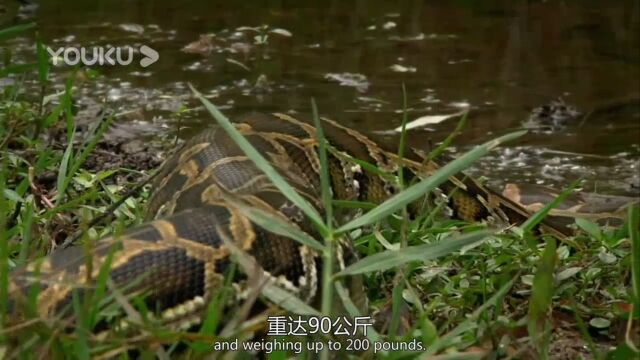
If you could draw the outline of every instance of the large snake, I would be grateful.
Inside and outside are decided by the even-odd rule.
[[[74,289],[81,294],[95,284],[105,263],[110,262],[110,282],[125,295],[143,294],[147,308],[155,310],[156,316],[168,326],[185,329],[201,323],[207,305],[225,279],[225,272],[231,263],[229,240],[256,261],[265,275],[280,287],[311,303],[318,298],[321,257],[316,251],[293,240],[270,232],[250,221],[237,206],[237,202],[257,208],[292,224],[318,239],[318,234],[299,208],[292,204],[255,165],[220,127],[212,127],[197,134],[163,164],[153,185],[147,213],[147,222],[120,235],[101,239],[92,250],[88,261],[85,247],[77,246],[58,251],[11,274],[10,285],[13,313],[20,313],[20,299],[25,300],[34,283],[40,289],[36,304],[37,314],[42,318],[71,316]],[[427,178],[440,168],[434,161],[421,161],[413,155],[401,160],[395,153],[383,150],[378,144],[357,131],[323,118],[323,129],[330,147],[328,163],[332,192],[335,199],[380,203],[399,190],[398,184],[390,178],[352,162],[351,158],[360,159],[387,173],[397,172],[401,163],[407,180]],[[237,120],[236,127],[244,136],[297,191],[321,212],[320,165],[315,127],[288,114],[251,114]],[[440,186],[453,217],[468,221],[490,221],[505,224],[520,224],[531,215],[520,206],[487,189],[472,179],[460,174]],[[544,221],[537,230],[562,237],[568,230]],[[346,264],[356,258],[349,244],[344,244],[340,260]],[[234,281],[238,291],[242,292],[246,276],[239,275]],[[409,210],[415,215],[421,211],[414,203]]]

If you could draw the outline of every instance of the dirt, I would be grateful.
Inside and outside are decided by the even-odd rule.
[[[592,359],[594,359],[587,342],[582,336],[579,331],[570,327],[558,327],[553,330],[552,338],[549,349],[549,358],[556,360]],[[611,345],[603,342],[595,342],[594,345],[600,354],[606,354]]]
[[[98,172],[108,170],[121,168],[132,169],[139,171],[146,171],[154,169],[161,165],[163,160],[162,152],[165,152],[156,145],[139,139],[121,141],[117,139],[103,141],[99,143],[84,164],[84,168],[91,172]]]

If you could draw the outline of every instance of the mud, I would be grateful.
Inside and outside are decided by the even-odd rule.
[[[97,172],[122,168],[131,169],[142,172],[152,170],[161,165],[164,158],[161,154],[165,151],[160,146],[141,140],[130,140],[121,141],[117,139],[101,141],[96,148],[88,158],[84,165],[85,169],[91,172]]]

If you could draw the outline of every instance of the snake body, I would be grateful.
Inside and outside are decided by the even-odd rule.
[[[109,285],[126,295],[143,294],[146,305],[167,325],[185,329],[201,322],[207,305],[225,279],[225,273],[232,262],[229,241],[256,261],[264,275],[280,287],[311,303],[319,296],[318,276],[322,268],[320,253],[293,240],[270,232],[250,221],[238,207],[238,203],[260,209],[274,217],[286,221],[321,241],[319,235],[300,209],[290,202],[255,165],[220,127],[212,127],[197,134],[163,164],[152,188],[146,222],[119,235],[100,240],[87,257],[85,248],[80,246],[63,249],[10,275],[11,298],[20,299],[34,284],[40,288],[35,311],[44,319],[72,314],[74,288],[81,295],[96,284],[102,269],[109,265]],[[426,178],[438,170],[438,165],[432,161],[419,161],[412,155],[403,160],[355,130],[323,118],[323,129],[330,148],[328,162],[332,192],[335,199],[380,203],[399,191],[397,183],[350,160],[356,158],[374,165],[384,172],[395,173],[401,164],[407,180]],[[236,127],[244,136],[295,189],[321,213],[320,165],[315,127],[288,114],[250,114],[236,120]],[[470,178],[455,176],[440,186],[454,218],[470,221],[488,220],[508,224],[521,224],[530,214],[520,206],[489,190]],[[343,244],[337,261],[343,264],[352,262],[355,256],[349,244]],[[565,230],[543,222],[539,230],[561,236]],[[239,293],[245,290],[247,274],[240,274],[233,282]],[[416,213],[420,208],[413,203],[410,211]]]

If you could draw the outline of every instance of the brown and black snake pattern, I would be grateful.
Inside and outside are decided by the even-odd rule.
[[[271,233],[253,223],[237,209],[237,201],[263,210],[296,226],[315,237],[319,237],[300,209],[293,205],[247,157],[221,128],[213,127],[198,134],[165,162],[154,184],[148,207],[147,222],[120,235],[99,240],[88,262],[85,249],[79,246],[61,250],[10,275],[10,291],[13,299],[23,298],[33,284],[41,288],[36,307],[40,317],[47,318],[73,312],[70,305],[74,288],[81,293],[94,284],[102,267],[110,259],[110,282],[127,295],[143,294],[148,308],[157,310],[155,315],[169,326],[184,329],[199,323],[207,305],[221,285],[230,262],[229,240],[256,260],[265,275],[278,285],[310,303],[319,296],[318,274],[321,270],[320,254],[292,240]],[[316,134],[314,127],[287,114],[251,114],[237,120],[236,128],[246,137],[304,198],[322,213]],[[360,133],[328,119],[323,119],[325,135],[333,150],[329,154],[330,176],[334,198],[380,203],[398,190],[397,184],[349,161],[345,155],[366,161],[389,173],[397,171],[400,159]],[[456,218],[469,221],[488,220],[505,225],[522,223],[530,215],[524,209],[466,177],[452,177],[440,189],[449,196],[448,205]],[[439,168],[434,162],[421,162],[405,159],[402,163],[408,178],[426,178]],[[539,230],[562,237],[564,231],[544,222]],[[343,263],[353,258],[347,243],[343,249]],[[240,294],[243,290],[243,277],[239,275],[235,286]]]

